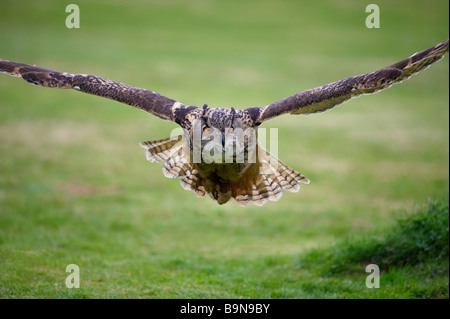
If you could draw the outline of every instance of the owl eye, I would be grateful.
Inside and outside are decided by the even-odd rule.
[[[229,134],[230,133],[232,133],[234,129],[231,127],[228,129]]]
[[[206,126],[205,128],[204,126],[203,132],[207,134],[211,134],[213,131],[214,130],[210,127]]]

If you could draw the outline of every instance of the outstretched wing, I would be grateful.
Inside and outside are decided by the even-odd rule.
[[[174,100],[161,95],[155,92],[131,86],[92,75],[65,73],[0,59],[0,72],[12,75],[12,76],[21,77],[29,83],[40,86],[56,88],[72,88],[87,93],[111,99],[139,108],[156,116],[161,119],[175,121],[182,120],[183,115],[197,107],[190,106],[186,106]],[[178,112],[182,116],[176,116]]]
[[[260,124],[264,121],[286,113],[295,114],[308,114],[324,112],[363,94],[369,94],[378,92],[391,86],[396,83],[400,83],[420,71],[424,70],[434,63],[443,58],[444,54],[449,52],[449,40],[447,40],[419,53],[416,53],[410,57],[392,65],[371,73],[347,78],[333,83],[301,92],[284,99],[271,104],[265,107],[247,109],[252,116],[256,124]]]

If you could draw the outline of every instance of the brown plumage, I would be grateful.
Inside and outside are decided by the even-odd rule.
[[[375,93],[405,80],[443,58],[449,47],[449,39],[390,66],[371,73],[355,76],[298,93],[264,107],[253,107],[241,110],[230,108],[216,108],[188,106],[149,90],[142,89],[90,75],[64,73],[0,59],[0,72],[19,77],[34,85],[58,88],[69,88],[111,99],[137,107],[164,120],[174,121],[183,128],[184,133],[170,138],[140,143],[146,150],[147,159],[152,162],[164,162],[163,171],[165,176],[171,178],[180,178],[181,186],[201,197],[207,194],[220,204],[227,203],[232,197],[239,204],[244,206],[252,201],[257,205],[263,205],[267,200],[276,201],[281,197],[283,190],[294,192],[298,191],[301,183],[310,183],[306,177],[285,165],[260,146],[257,141],[257,129],[262,122],[283,114],[308,114],[324,112],[361,95]]]

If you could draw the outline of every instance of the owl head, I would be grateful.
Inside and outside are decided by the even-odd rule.
[[[211,109],[205,104],[203,107],[202,115],[194,120],[191,127],[190,140],[194,157],[194,162],[217,163],[240,163],[249,162],[253,156],[251,153],[256,147],[257,134],[256,128],[243,124],[241,113],[233,108],[217,108]]]

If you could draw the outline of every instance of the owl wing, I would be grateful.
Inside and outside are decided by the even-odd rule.
[[[327,111],[363,94],[369,94],[376,93],[391,86],[396,83],[400,83],[415,74],[426,69],[432,64],[443,58],[444,54],[449,52],[449,39],[419,53],[416,53],[408,58],[387,67],[371,73],[346,78],[342,80],[298,93],[264,107],[256,107],[245,109],[251,114],[255,124],[259,124],[264,121],[286,113],[295,114],[309,114]]]
[[[118,101],[141,109],[161,119],[169,121],[181,122],[188,112],[199,108],[192,106],[187,106],[176,101],[149,90],[139,88],[91,75],[65,73],[0,59],[0,72],[14,76],[21,77],[26,81],[34,85],[56,88],[69,88]]]

